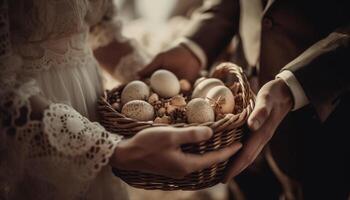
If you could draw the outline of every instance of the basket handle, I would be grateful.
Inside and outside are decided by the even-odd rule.
[[[254,98],[253,93],[250,88],[250,85],[247,78],[242,69],[242,68],[233,63],[228,62],[224,62],[217,66],[213,72],[211,77],[216,78],[223,80],[227,77],[230,76],[237,80],[238,81],[234,81],[239,83],[241,87],[243,97],[243,108],[246,108],[250,103],[250,99]]]

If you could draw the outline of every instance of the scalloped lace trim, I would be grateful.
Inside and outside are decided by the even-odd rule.
[[[121,136],[111,134],[105,130],[102,126],[97,123],[92,123],[86,118],[82,116],[72,108],[64,104],[51,104],[49,108],[44,113],[44,117],[43,121],[44,127],[44,132],[47,136],[48,141],[56,150],[64,155],[73,157],[78,163],[82,163],[88,170],[81,174],[82,177],[88,178],[92,176],[108,163],[110,156],[114,153],[114,149],[121,140]]]

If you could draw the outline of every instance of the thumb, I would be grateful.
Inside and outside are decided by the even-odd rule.
[[[158,57],[158,56],[154,59],[147,65],[141,70],[138,73],[139,76],[142,77],[147,77],[151,75],[155,70],[161,67],[161,63]]]
[[[256,100],[256,105],[253,111],[249,117],[248,120],[248,124],[249,128],[253,131],[257,131],[265,122],[269,117],[272,109],[272,104],[270,99],[269,101],[269,96],[267,95],[258,95],[257,99]]]
[[[196,126],[198,127],[179,128],[177,128],[175,132],[177,132],[176,135],[176,143],[179,144],[197,143],[208,140],[209,139],[212,137],[213,133],[212,129],[208,127],[204,126]]]

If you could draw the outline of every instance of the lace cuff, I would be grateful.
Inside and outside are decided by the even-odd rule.
[[[109,158],[114,152],[115,148],[122,138],[121,136],[111,134],[105,130],[102,126],[97,123],[92,123],[86,118],[82,116],[72,108],[64,104],[51,104],[49,108],[44,113],[43,123],[44,127],[44,132],[47,136],[49,143],[59,152],[66,156],[70,157],[80,161],[77,163],[83,162],[86,169],[85,174],[83,169],[82,171],[81,177],[88,178],[95,175],[104,166],[108,164]]]

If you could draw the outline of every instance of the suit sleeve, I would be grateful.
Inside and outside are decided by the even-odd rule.
[[[295,76],[301,85],[311,104],[317,109],[326,106],[334,106],[335,102],[344,94],[349,92],[350,84],[350,80],[349,76],[350,72],[350,43],[349,26],[340,30],[334,32],[324,39],[318,42],[312,46],[285,67],[282,69],[291,71]]]
[[[190,27],[192,27],[186,32],[185,36],[200,46],[205,53],[207,57],[208,64],[210,65],[220,53],[227,45],[235,34],[238,32],[239,18],[240,13],[239,4],[238,0],[207,0],[200,9],[198,13],[194,16],[193,23]]]

